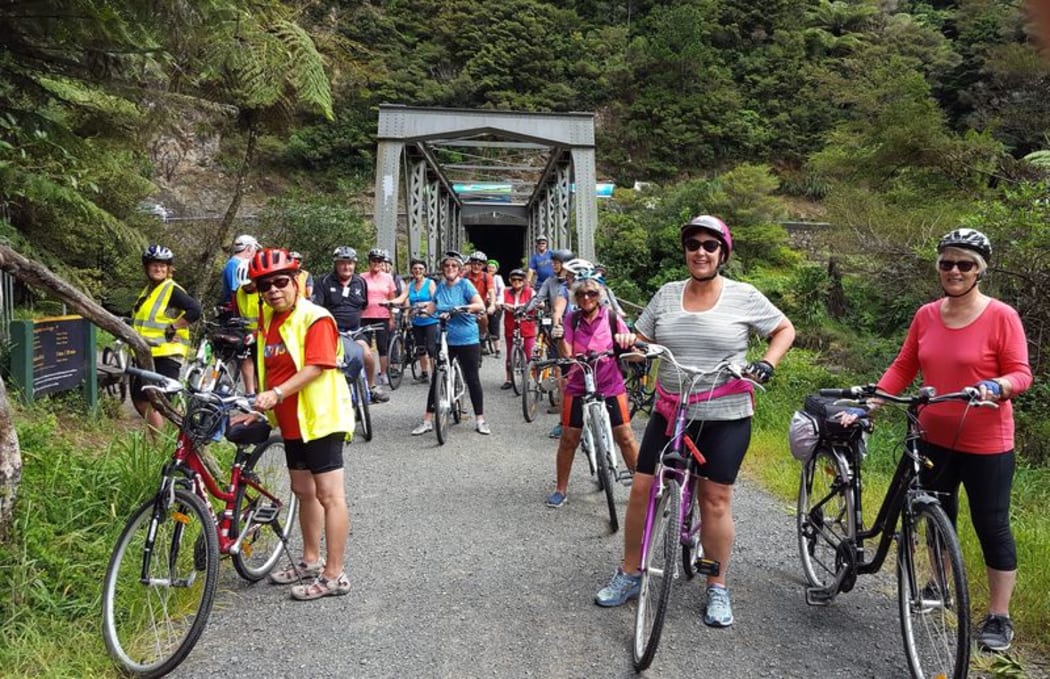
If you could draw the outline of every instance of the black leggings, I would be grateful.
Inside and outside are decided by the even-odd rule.
[[[479,376],[480,344],[469,344],[471,345],[448,346],[450,360],[458,359],[466,386],[469,392],[475,416],[483,415],[483,394]],[[426,412],[435,413],[435,405],[437,382],[439,371],[435,369],[432,375],[428,396]]]
[[[1015,455],[1013,450],[991,455],[958,452],[920,441],[920,451],[934,463],[932,468],[923,468],[919,476],[925,489],[939,494],[938,498],[955,526],[958,513],[958,497],[960,484],[965,487],[970,507],[970,513],[975,532],[980,542],[986,566],[995,570],[1010,571],[1017,569],[1016,543],[1010,527],[1009,517],[1012,481],[1015,468]]]

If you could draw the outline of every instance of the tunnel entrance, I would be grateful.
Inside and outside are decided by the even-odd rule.
[[[526,268],[528,254],[524,247],[526,225],[499,225],[475,224],[466,227],[468,240],[474,245],[475,249],[483,251],[489,258],[497,260],[500,264],[499,274],[506,280],[510,271],[517,267]],[[464,252],[463,255],[469,256],[471,252]]]

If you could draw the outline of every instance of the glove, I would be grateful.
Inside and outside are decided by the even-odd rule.
[[[552,338],[557,339],[561,339],[564,334],[564,329],[562,325],[554,325],[551,330],[551,334]]]
[[[996,397],[1000,397],[1002,393],[1002,387],[998,382],[991,380],[983,380],[974,385],[978,390],[983,387],[991,394]]]
[[[767,383],[773,375],[775,369],[773,365],[764,359],[748,364],[745,369],[745,373],[754,378],[758,383],[763,384]]]
[[[166,341],[171,342],[175,340],[176,334],[176,329],[173,324],[169,324],[165,329],[164,334]]]

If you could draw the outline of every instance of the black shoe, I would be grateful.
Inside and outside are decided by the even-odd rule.
[[[1014,634],[1012,620],[1007,616],[989,614],[977,625],[977,638],[978,646],[983,650],[997,652],[1005,651],[1010,648]]]
[[[508,390],[512,388],[513,386],[512,382],[508,381],[506,381],[501,385],[500,389],[503,390]]]

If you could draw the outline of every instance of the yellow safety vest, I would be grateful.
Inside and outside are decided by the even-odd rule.
[[[170,278],[156,285],[151,291],[150,286],[145,287],[139,297],[142,302],[135,310],[132,320],[132,326],[151,346],[152,357],[166,357],[171,356],[184,357],[188,354],[190,342],[189,330],[186,326],[176,331],[174,340],[169,342],[165,338],[165,329],[184,315],[182,310],[169,309],[170,299],[175,288],[185,291]],[[178,315],[172,317],[169,313],[178,311]]]
[[[298,293],[300,298],[308,298],[307,291],[307,283],[310,273],[304,270],[300,270],[296,277],[298,288]]]
[[[307,442],[338,432],[353,432],[355,426],[354,411],[350,392],[344,376],[339,369],[323,369],[320,376],[298,392],[297,414],[303,441]],[[298,371],[303,368],[305,359],[305,341],[308,328],[320,318],[333,318],[327,310],[305,299],[299,299],[291,313],[279,328],[279,334]],[[272,307],[264,305],[258,335],[259,349],[257,359],[258,384],[273,388],[265,382],[265,356],[266,336],[274,315]],[[343,355],[342,343],[337,341],[337,359]],[[276,419],[271,410],[267,414],[272,426],[276,424]]]
[[[236,298],[236,305],[238,314],[247,321],[246,329],[254,332],[258,327],[258,315],[261,302],[261,295],[257,292],[247,292],[243,286],[239,286],[235,292]]]

